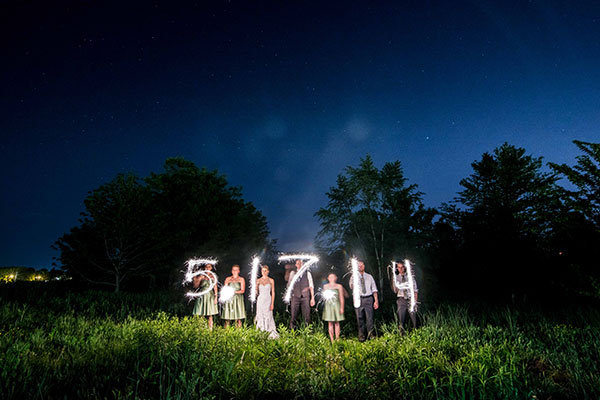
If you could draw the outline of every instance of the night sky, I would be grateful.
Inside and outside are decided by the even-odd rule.
[[[578,151],[571,140],[600,140],[600,2],[457,2],[301,2],[208,1],[172,3],[147,1],[134,7],[105,1],[47,2],[43,5],[22,1],[3,7],[0,118],[0,188],[0,265],[50,266],[55,252],[49,246],[78,221],[86,193],[124,171],[143,175],[160,170],[166,157],[181,156],[226,175],[268,218],[271,234],[284,250],[309,250],[318,228],[314,212],[326,203],[325,193],[343,168],[370,152],[379,167],[386,161],[400,160],[411,183],[417,183],[429,207],[451,199],[459,188],[459,180],[471,173],[470,163],[506,140],[550,161],[573,163]]]

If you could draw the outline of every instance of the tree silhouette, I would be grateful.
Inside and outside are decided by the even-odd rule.
[[[76,277],[91,283],[111,287],[118,292],[124,283],[132,284],[137,281],[137,286],[145,287],[139,281],[148,279],[164,286],[169,280],[169,276],[176,273],[188,257],[200,255],[216,256],[224,260],[239,259],[266,247],[268,232],[265,217],[250,203],[242,200],[240,188],[229,186],[226,179],[215,171],[200,169],[191,162],[178,158],[166,160],[164,172],[152,174],[143,180],[133,175],[119,175],[111,181],[90,192],[84,201],[85,209],[79,224],[56,241],[54,247],[60,251],[59,259],[64,269]]]
[[[463,188],[452,203],[443,206],[445,220],[455,227],[462,247],[461,260],[456,263],[457,267],[447,273],[451,282],[462,290],[468,289],[470,293],[477,292],[492,296],[520,293],[531,293],[542,288],[550,271],[544,269],[544,250],[553,227],[554,216],[562,212],[563,208],[556,175],[542,171],[542,159],[527,155],[525,150],[505,143],[490,153],[484,153],[481,159],[472,163],[473,173],[459,183]]]
[[[576,140],[572,142],[584,153],[577,157],[577,164],[572,167],[565,164],[548,163],[553,170],[563,175],[575,186],[577,190],[565,190],[569,203],[573,209],[582,213],[588,221],[592,223],[597,231],[600,232],[600,143],[591,143]]]
[[[427,237],[431,232],[431,222],[436,211],[424,207],[422,203],[422,193],[418,192],[416,184],[408,185],[399,161],[386,163],[380,170],[376,168],[370,155],[362,159],[357,167],[350,166],[346,167],[343,174],[338,175],[336,185],[327,192],[328,205],[315,213],[322,225],[318,237],[319,244],[331,254],[341,251],[348,255],[357,255],[376,264],[376,277],[379,282],[379,287],[383,289],[385,272],[384,267],[392,258],[414,253],[416,248],[427,242]]]

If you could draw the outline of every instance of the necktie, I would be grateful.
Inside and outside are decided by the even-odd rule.
[[[366,287],[365,282],[364,275],[361,275],[360,281],[361,287],[361,293],[362,295],[366,295]]]

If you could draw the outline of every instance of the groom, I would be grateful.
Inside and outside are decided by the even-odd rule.
[[[295,329],[296,325],[296,320],[298,316],[298,313],[301,309],[304,322],[309,325],[311,321],[310,315],[311,307],[315,307],[314,286],[312,276],[310,271],[306,271],[296,282],[292,289],[291,304],[291,312],[290,329]],[[290,266],[291,271],[287,279],[289,285],[291,283],[295,275],[303,267],[303,260],[296,260],[295,266]]]

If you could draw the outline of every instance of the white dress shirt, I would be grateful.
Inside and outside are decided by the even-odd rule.
[[[370,296],[374,293],[378,292],[374,278],[370,274],[366,273],[360,274],[360,272],[358,278],[359,284],[360,296],[362,297],[366,296]],[[364,279],[365,287],[364,292],[362,289],[361,279]],[[353,279],[351,279],[350,283],[351,289],[353,286]]]

